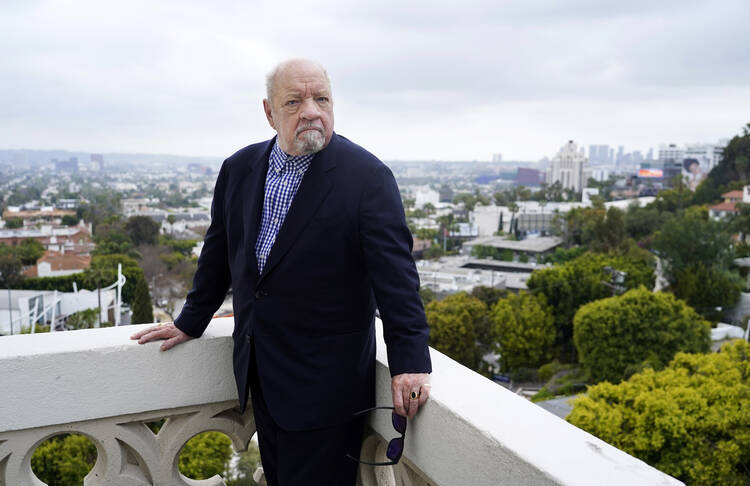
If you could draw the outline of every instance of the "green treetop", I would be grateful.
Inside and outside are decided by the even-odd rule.
[[[609,443],[692,486],[741,486],[750,484],[750,431],[750,343],[736,341],[714,354],[693,354],[679,353],[665,370],[659,371],[648,369],[631,377],[628,381],[615,385],[606,382],[590,387],[587,394],[576,399],[568,421]]]
[[[708,352],[710,343],[710,324],[686,304],[669,293],[662,292],[654,293],[641,286],[622,295],[588,303],[579,309],[574,318],[574,339],[580,362],[595,381],[607,380],[617,382],[644,365],[660,368],[670,361],[677,352]]]

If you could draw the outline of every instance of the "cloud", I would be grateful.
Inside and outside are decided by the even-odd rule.
[[[625,144],[643,150],[658,143],[729,136],[747,122],[750,105],[750,40],[746,30],[750,6],[745,0],[596,1],[458,2],[246,2],[242,1],[194,2],[133,0],[129,2],[42,0],[4,2],[0,25],[4,38],[0,51],[0,146],[14,147],[163,152],[203,155],[225,155],[242,145],[272,135],[260,111],[264,75],[276,62],[294,55],[321,61],[331,73],[336,99],[337,131],[350,130],[382,157],[422,159],[488,158],[492,152],[504,152],[507,158],[540,158],[573,136],[585,143]]]

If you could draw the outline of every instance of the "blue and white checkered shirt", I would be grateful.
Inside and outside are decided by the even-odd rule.
[[[299,156],[291,156],[282,151],[277,140],[271,152],[269,159],[269,167],[265,183],[265,189],[261,222],[255,249],[259,273],[262,271],[294,197],[307,170],[315,154]]]

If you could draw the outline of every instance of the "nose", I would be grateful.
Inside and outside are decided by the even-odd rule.
[[[303,99],[302,108],[300,111],[300,117],[306,120],[314,120],[320,118],[320,109],[316,102],[312,98],[308,98],[304,100]]]

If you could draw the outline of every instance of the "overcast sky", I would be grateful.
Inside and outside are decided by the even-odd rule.
[[[263,77],[277,62],[290,57],[311,57],[326,66],[332,79],[337,130],[385,160],[490,160],[492,153],[502,153],[505,160],[533,160],[553,155],[568,138],[584,145],[605,143],[644,151],[661,143],[712,142],[739,133],[750,117],[750,0],[643,0],[413,1],[227,1],[197,2],[162,0],[1,0],[0,15],[0,148],[63,149],[100,152],[144,152],[225,157],[243,146],[273,136],[262,112]]]

